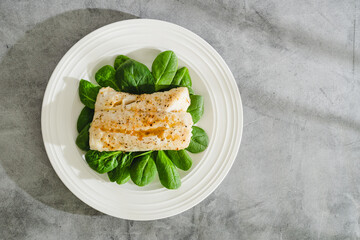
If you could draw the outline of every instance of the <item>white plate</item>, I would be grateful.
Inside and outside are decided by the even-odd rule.
[[[220,55],[206,42],[195,34],[179,26],[158,20],[139,19],[118,22],[105,26],[87,35],[72,47],[61,60],[54,71],[49,81],[44,97],[42,109],[42,131],[45,147],[53,168],[64,183],[77,197],[90,206],[106,214],[125,219],[138,220],[150,220],[164,218],[178,214],[196,205],[214,191],[224,178],[235,160],[241,140],[243,119],[241,98],[233,75]],[[95,73],[101,66],[108,64],[112,65],[116,56],[120,54],[126,55],[145,64],[150,67],[153,60],[159,52],[170,49],[174,51],[179,59],[179,65],[188,67],[193,83],[195,93],[204,96],[205,104],[205,111],[202,119],[196,124],[205,129],[209,136],[210,142],[207,150],[199,154],[192,154],[193,166],[188,172],[181,171],[182,186],[177,190],[168,190],[162,187],[158,179],[147,186],[142,188],[135,185],[131,181],[124,185],[118,185],[108,181],[106,174],[100,175],[89,168],[81,152],[74,143],[77,136],[76,125],[77,118],[83,106],[79,99],[78,92],[79,80],[83,78],[95,82],[94,77]]]

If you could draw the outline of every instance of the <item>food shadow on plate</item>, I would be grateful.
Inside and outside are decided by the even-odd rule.
[[[103,215],[82,202],[67,189],[56,174],[52,167],[44,148],[41,130],[41,115],[43,95],[50,76],[57,64],[70,47],[87,34],[100,27],[117,21],[137,18],[132,15],[118,11],[101,9],[84,9],[66,12],[48,19],[36,25],[25,33],[15,44],[5,44],[8,49],[0,63],[0,70],[3,84],[0,95],[2,114],[0,125],[1,133],[0,144],[2,155],[0,159],[1,169],[6,175],[3,181],[8,181],[8,190],[15,193],[17,198],[32,198],[52,208],[71,213],[87,215]],[[23,195],[22,191],[28,193]],[[10,183],[15,183],[16,187]]]

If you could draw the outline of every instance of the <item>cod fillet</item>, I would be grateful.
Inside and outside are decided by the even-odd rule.
[[[191,133],[193,123],[191,115],[186,111],[190,104],[190,101],[188,89],[184,87],[175,88],[165,92],[158,92],[151,94],[145,94],[137,95],[116,91],[109,87],[101,88],[96,100],[94,117],[89,131],[90,145],[90,149],[101,151],[137,151],[160,150],[176,150],[185,149],[189,145],[192,134]]]

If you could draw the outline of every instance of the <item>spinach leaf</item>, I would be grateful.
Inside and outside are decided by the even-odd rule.
[[[192,160],[188,153],[184,150],[172,151],[174,150],[167,150],[169,151],[165,151],[168,156],[175,166],[180,169],[186,171],[190,169],[192,165]]]
[[[112,170],[118,166],[118,162],[117,159],[119,155],[123,155],[121,151],[104,152],[94,151],[96,150],[91,150],[86,153],[85,158],[89,166],[94,170],[99,173],[104,173],[108,172]]]
[[[94,113],[94,110],[89,108],[85,106],[82,110],[78,118],[77,123],[77,131],[80,133],[83,128],[87,125],[92,122]]]
[[[194,94],[194,92],[192,88],[191,87],[187,87],[189,91],[190,96]]]
[[[118,160],[117,158],[120,167],[127,167],[131,165],[133,160],[133,157],[131,152],[125,152],[121,155],[119,155]]]
[[[116,82],[119,87],[120,85],[121,91],[135,94],[150,93],[154,93],[154,79],[149,69],[145,65],[134,60],[126,60],[117,70],[115,76]]]
[[[209,139],[206,133],[202,128],[195,126],[193,126],[192,129],[192,135],[191,140],[189,146],[185,149],[192,153],[198,153],[203,151],[207,148]]]
[[[130,179],[130,167],[120,167],[119,164],[116,168],[109,172],[108,173],[109,180],[112,182],[115,182],[120,185],[125,183],[129,181]]]
[[[180,187],[181,186],[181,182],[179,174],[176,168],[169,158],[167,156],[164,151],[160,150],[157,155],[156,161],[156,165],[160,181],[163,186],[169,189],[176,189]]]
[[[144,186],[152,182],[155,177],[157,172],[155,163],[152,157],[152,154],[147,154],[135,159],[130,168],[130,175],[132,180],[136,185],[140,186]]]
[[[198,122],[202,116],[204,112],[204,100],[202,96],[198,95],[190,95],[191,104],[190,105],[187,110],[191,115],[194,123]]]
[[[88,81],[82,79],[81,81],[80,79],[79,89],[79,93],[80,99],[83,104],[91,109],[93,109],[95,108],[95,104],[96,98],[98,93],[101,88],[100,86],[97,86]]]
[[[81,150],[86,151],[90,149],[89,144],[89,133],[90,123],[88,123],[81,131],[76,139],[76,144]]]
[[[120,185],[125,183],[129,181],[130,179],[130,167],[126,167],[122,169],[121,174],[116,181],[116,183]]]
[[[114,62],[114,67],[116,71],[125,61],[126,61],[130,59],[130,58],[124,55],[121,55],[117,56]]]
[[[187,87],[191,87],[192,85],[192,83],[188,69],[185,67],[178,69],[173,79],[171,84],[174,85]]]
[[[133,158],[137,158],[145,155],[151,154],[153,152],[151,149],[150,151],[142,152],[135,152]]]
[[[162,52],[157,56],[153,62],[152,67],[152,73],[155,79],[155,90],[160,89],[162,89],[158,87],[161,85],[170,85],[172,82],[175,75],[177,71],[178,64],[178,60],[174,52],[170,51],[165,51],[163,52]]]
[[[115,80],[115,75],[116,71],[115,70],[112,66],[108,65],[105,65],[97,71],[95,75],[95,79],[98,84],[103,87],[110,87],[116,90],[116,91],[120,91],[120,89]]]
[[[127,153],[123,152],[123,153],[118,155],[117,157],[117,161],[118,163],[117,167],[112,170],[113,171],[108,172],[108,176],[111,182],[115,182],[115,181],[119,184],[123,184],[129,181],[130,177],[130,165],[132,164],[133,158],[131,154],[132,153]]]

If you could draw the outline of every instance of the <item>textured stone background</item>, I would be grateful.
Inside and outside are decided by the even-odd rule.
[[[360,233],[360,48],[360,0],[280,1],[225,0],[211,1],[192,0],[124,1],[114,1],[0,0],[0,239],[264,239],[360,239]],[[164,220],[145,222],[126,221],[104,215],[82,203],[64,186],[52,168],[43,147],[40,125],[41,103],[47,82],[57,63],[69,48],[86,34],[106,24],[129,18],[153,18],[173,22],[191,30],[205,39],[222,55],[235,76],[244,104],[244,135],[237,159],[229,174],[216,191],[200,204],[182,214]]]

